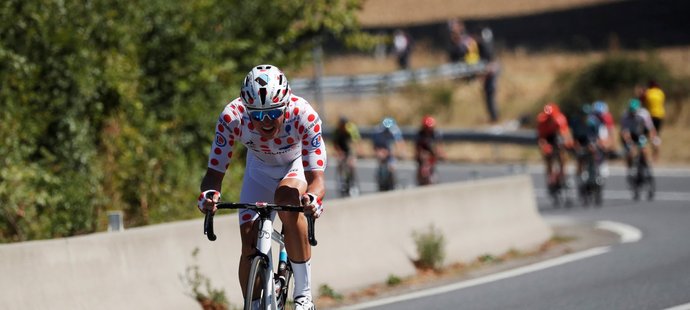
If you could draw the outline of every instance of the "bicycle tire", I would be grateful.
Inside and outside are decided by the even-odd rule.
[[[257,256],[252,259],[249,276],[246,288],[247,288],[247,292],[245,295],[244,306],[244,310],[254,310],[252,307],[252,301],[256,299],[260,299],[260,305],[259,309],[266,309],[264,294],[265,281],[268,279],[265,279],[267,264],[264,258],[259,256]],[[255,289],[256,284],[260,286]]]

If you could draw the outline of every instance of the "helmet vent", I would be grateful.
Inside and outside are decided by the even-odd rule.
[[[259,89],[260,100],[263,106],[266,102],[267,91],[265,87],[263,87]]]

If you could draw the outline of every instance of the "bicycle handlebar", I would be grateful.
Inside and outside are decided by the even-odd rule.
[[[304,212],[304,208],[300,206],[282,205],[261,202],[253,203],[234,203],[223,202],[215,204],[218,209],[250,209],[259,212],[285,211],[290,212]],[[209,241],[215,241],[217,237],[214,232],[213,221],[214,214],[207,211],[204,220],[204,233],[207,237]],[[315,238],[315,218],[310,215],[306,215],[308,227],[308,238],[310,245],[315,246],[317,245],[317,241]]]

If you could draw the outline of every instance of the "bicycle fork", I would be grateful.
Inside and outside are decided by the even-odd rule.
[[[261,223],[259,232],[258,233],[258,237],[257,248],[259,255],[266,255],[267,268],[264,271],[264,283],[262,283],[264,293],[264,305],[270,305],[270,309],[276,310],[277,301],[276,290],[273,271],[274,269],[272,257],[272,245],[271,241],[274,237],[273,224],[270,219],[264,219]],[[284,246],[281,241],[281,250],[283,250]]]

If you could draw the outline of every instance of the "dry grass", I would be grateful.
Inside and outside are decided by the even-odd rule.
[[[577,54],[547,52],[536,54],[518,50],[499,54],[502,69],[498,82],[497,100],[502,122],[517,119],[541,105],[559,72],[576,69],[602,58],[604,54],[600,52]],[[417,126],[422,108],[429,100],[406,92],[398,92],[385,96],[327,96],[325,107],[317,107],[324,115],[327,122],[334,123],[341,114],[362,125],[372,125],[389,115],[394,116],[402,125]],[[436,87],[453,87],[453,104],[436,115],[441,128],[485,128],[490,127],[484,105],[480,79],[471,81],[455,82],[448,81],[435,83]],[[530,148],[505,145],[498,146],[466,143],[459,143],[446,146],[451,159],[465,161],[487,161],[538,160],[538,154]],[[688,132],[690,121],[690,109],[676,110],[674,105],[667,105],[667,114],[676,116],[676,122],[665,128],[663,134],[664,144],[660,159],[661,164],[681,164],[690,163],[690,150],[686,146],[690,139]],[[396,71],[395,59],[391,57],[380,59],[361,55],[327,59],[324,65],[325,75],[340,75]],[[690,47],[661,49],[655,51],[676,75],[690,76]],[[441,52],[419,50],[412,56],[411,63],[413,68],[436,66],[446,61],[446,55]],[[295,76],[311,76],[308,68],[303,71],[294,73]],[[690,102],[679,105],[689,106]]]
[[[524,1],[502,0],[427,0],[423,1],[413,0],[365,0],[362,10],[358,15],[359,22],[365,26],[380,26],[405,25],[444,20],[457,17],[464,18],[471,18],[504,16],[536,13],[546,11],[573,8],[600,3],[613,2],[617,0],[534,0]]]

